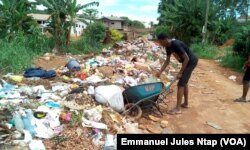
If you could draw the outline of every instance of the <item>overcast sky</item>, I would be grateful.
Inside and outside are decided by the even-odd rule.
[[[145,24],[147,27],[150,21],[154,21],[152,22],[157,23],[157,19],[159,15],[157,12],[158,5],[160,1],[161,0],[95,0],[95,1],[99,2],[99,6],[95,8],[97,8],[99,12],[99,17],[104,16],[111,16],[111,15],[120,17],[121,16],[126,16],[130,18],[132,20],[138,20],[146,23]],[[93,2],[94,0],[78,0],[78,3],[83,4],[90,3],[88,2]]]

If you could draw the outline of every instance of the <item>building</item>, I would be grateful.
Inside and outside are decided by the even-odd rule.
[[[84,28],[85,30],[87,26],[82,22],[76,19],[74,19],[74,27],[71,28],[71,32],[70,36],[73,37],[78,37],[82,35],[83,35]]]
[[[40,28],[43,33],[46,32],[47,25],[49,24],[50,15],[46,14],[35,14],[31,13],[33,14],[28,14],[28,16],[30,16],[35,20],[36,20],[39,25]]]
[[[110,16],[112,17],[103,17],[100,19],[98,19],[102,22],[108,27],[112,29],[123,30],[127,30],[128,28],[127,22],[125,20],[118,17]]]
[[[50,15],[46,14],[29,14],[27,15],[33,17],[34,21],[35,19],[39,25],[40,28],[43,33],[46,32],[47,27],[50,22]],[[83,30],[87,27],[86,26],[83,22],[80,21],[76,18],[73,20],[74,24],[71,28],[71,31],[70,36],[73,37],[78,37],[82,35],[83,34]]]
[[[246,17],[248,21],[250,20],[250,16],[247,16],[247,17],[243,15],[242,15],[236,20],[241,23],[246,22]]]

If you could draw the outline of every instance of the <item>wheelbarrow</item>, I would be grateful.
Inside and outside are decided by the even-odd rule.
[[[159,96],[164,93],[166,92],[166,95],[173,92],[170,88],[171,86],[175,81],[176,80],[172,80],[169,85],[165,86],[162,82],[156,82],[143,84],[136,86],[130,87],[123,91],[124,103],[125,103],[123,115],[124,113],[125,115],[133,118],[138,119],[141,117],[142,113],[142,108],[145,109],[152,109],[152,107],[154,107],[159,111],[161,115],[163,115],[160,109],[159,104],[161,101],[162,103],[164,99],[160,99]]]

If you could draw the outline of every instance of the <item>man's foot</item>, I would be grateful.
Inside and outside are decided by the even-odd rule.
[[[241,97],[236,99],[235,98],[235,102],[248,102],[250,100],[246,100],[246,98]]]
[[[169,111],[168,110],[168,114],[173,115],[181,114],[182,113],[181,110],[180,110],[176,108],[173,109]]]
[[[189,108],[188,104],[183,103],[182,105],[181,103],[181,107],[185,108]]]

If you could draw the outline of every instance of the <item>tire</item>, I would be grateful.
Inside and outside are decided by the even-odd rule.
[[[124,108],[125,115],[131,117],[129,118],[138,119],[142,116],[142,109],[140,108],[141,107],[132,103],[129,103],[125,105]]]

